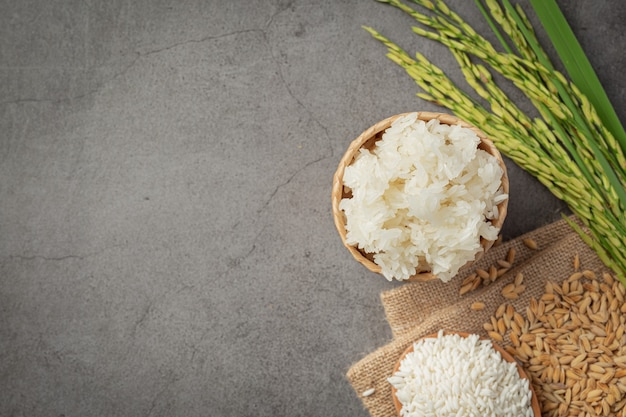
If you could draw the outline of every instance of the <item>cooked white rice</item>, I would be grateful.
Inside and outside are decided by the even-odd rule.
[[[422,339],[414,344],[414,351],[409,353],[402,361],[398,370],[388,381],[397,389],[396,396],[402,405],[401,416],[406,417],[454,417],[459,416],[492,417],[533,417],[532,394],[528,380],[520,377],[515,364],[505,361],[488,340],[480,340],[478,335],[469,335],[467,339],[455,334],[445,335],[440,331],[437,338]]]
[[[417,113],[412,113],[396,120],[385,132],[372,151],[361,149],[353,162],[344,170],[343,183],[352,191],[352,198],[341,199],[340,206],[346,216],[347,243],[374,255],[374,260],[382,269],[382,274],[388,279],[405,280],[419,272],[429,270],[443,281],[448,281],[457,274],[459,269],[483,250],[479,239],[496,240],[499,230],[487,220],[499,218],[497,205],[509,197],[501,190],[502,169],[494,156],[478,148],[480,138],[470,129],[442,124],[436,119],[426,122],[417,119]]]

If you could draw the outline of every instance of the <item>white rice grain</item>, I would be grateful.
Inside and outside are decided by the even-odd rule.
[[[515,364],[505,361],[488,340],[480,340],[478,335],[471,335],[466,338],[453,334],[445,336],[441,330],[436,338],[427,338],[414,343],[414,349],[402,360],[398,373],[388,378],[388,382],[397,389],[396,396],[402,405],[401,416],[406,417],[428,416],[437,417],[470,416],[499,417],[533,417],[533,411],[531,405],[532,392],[528,380],[520,377]]]
[[[363,397],[368,397],[375,393],[375,388],[371,388],[366,390],[361,394],[362,396]]]
[[[425,122],[417,119],[417,114],[413,113],[396,120],[385,132],[372,151],[362,148],[352,164],[346,167],[343,178],[344,185],[352,190],[352,197],[343,199],[339,204],[346,216],[347,243],[374,255],[375,262],[381,266],[383,275],[388,279],[404,280],[423,270],[429,270],[443,281],[448,281],[457,274],[459,269],[483,250],[479,239],[496,240],[499,230],[487,220],[499,218],[497,205],[509,197],[502,192],[501,183],[503,171],[495,157],[477,147],[481,139],[470,129],[442,124],[436,119]]]

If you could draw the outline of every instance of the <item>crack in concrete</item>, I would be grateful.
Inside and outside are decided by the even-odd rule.
[[[275,197],[280,189],[290,184],[297,175],[309,167],[317,163],[329,158],[331,156],[323,156],[307,163],[290,175],[287,180],[280,184],[276,186],[262,207],[257,210],[257,214],[260,214],[265,211],[271,202]]]
[[[134,52],[135,58],[120,71],[116,73],[111,77],[105,80],[95,87],[79,95],[61,98],[33,97],[20,98],[12,100],[1,101],[0,105],[6,105],[28,103],[59,103],[75,101],[97,93],[105,86],[122,76],[132,68],[141,58],[156,54],[189,44],[194,43],[200,43],[217,40],[246,33],[253,33],[258,32],[262,34],[267,42],[265,30],[266,31],[272,24],[276,16],[282,13],[292,5],[294,1],[290,1],[284,7],[280,8],[270,16],[263,28],[242,29],[217,35],[211,35],[203,37],[199,39],[192,39],[174,43],[167,46],[143,52],[138,51]]]
[[[185,45],[195,43],[200,43],[217,40],[246,33],[252,33],[256,32],[263,33],[265,29],[245,29],[241,30],[216,35],[208,36],[198,39],[192,39],[176,43],[163,47],[143,52],[134,52],[135,58],[121,70],[116,73],[111,77],[102,82],[94,88],[87,91],[79,95],[61,98],[45,98],[30,97],[0,102],[0,105],[5,105],[27,103],[59,103],[75,101],[97,93],[105,86],[127,73],[141,58],[167,51]]]
[[[158,310],[158,305],[162,303],[167,300],[170,296],[174,295],[178,295],[184,291],[190,290],[194,290],[196,286],[185,284],[183,286],[177,289],[173,289],[148,300],[146,305],[142,309],[140,315],[137,320],[133,323],[132,328],[130,331],[131,337],[135,338],[137,333],[139,329],[143,324],[147,322],[152,313]]]
[[[85,256],[75,255],[68,255],[57,257],[49,257],[37,255],[30,256],[16,255],[10,255],[9,258],[16,258],[22,260],[31,261],[29,260],[41,259],[47,261],[60,261],[68,259],[81,259],[81,260],[85,258]]]
[[[135,338],[139,327],[145,322],[147,321],[148,317],[152,311],[155,303],[155,301],[149,301],[147,306],[143,309],[141,316],[136,320],[131,331],[131,338]]]
[[[88,253],[82,255],[76,254],[71,254],[59,256],[30,255],[21,255],[19,254],[9,255],[4,259],[16,259],[24,261],[28,261],[39,260],[56,262],[70,259],[74,259],[83,260],[90,257],[97,256],[108,250],[122,246],[120,245],[113,245],[94,252]]]
[[[277,73],[281,82],[285,88],[287,92],[307,114],[324,132],[327,138],[330,146],[330,136],[328,129],[314,114],[302,101],[302,100],[298,98],[285,78],[280,63],[272,51],[272,47],[270,42],[265,31],[263,31],[263,37],[269,52],[271,58],[278,70]],[[334,151],[331,145],[330,147],[331,155],[333,156]]]
[[[79,100],[88,96],[95,94],[100,91],[103,87],[121,77],[133,67],[141,57],[141,55],[135,52],[135,58],[121,70],[116,73],[111,77],[101,83],[94,88],[83,93],[75,96],[60,98],[40,98],[34,97],[11,100],[0,102],[0,105],[4,105],[28,103],[50,103],[55,104]]]
[[[291,2],[288,6],[277,12],[270,18],[267,24],[266,30],[262,31],[263,38],[268,49],[269,54],[277,69],[277,74],[281,82],[288,94],[305,112],[311,120],[323,130],[328,144],[329,154],[308,162],[303,166],[290,175],[288,179],[274,188],[266,202],[257,210],[257,214],[263,213],[267,208],[280,190],[282,188],[290,184],[293,179],[301,172],[310,166],[323,160],[334,157],[334,151],[328,129],[303,102],[300,98],[298,98],[285,78],[279,61],[272,51],[272,45],[268,38],[266,31],[273,21],[273,18],[291,6]],[[254,251],[254,245],[250,252],[246,257]]]
[[[194,43],[203,43],[208,41],[212,41],[221,39],[246,33],[264,32],[262,29],[254,29],[244,29],[226,33],[218,35],[207,36],[199,39],[191,39],[179,42],[163,47],[157,49],[151,50],[144,52],[139,52],[139,57],[144,57],[159,53],[173,49],[182,46]]]
[[[261,32],[270,56],[270,57],[277,69],[277,74],[282,84],[290,97],[297,103],[299,107],[303,109],[310,119],[323,130],[328,144],[329,154],[309,162],[299,169],[294,172],[286,181],[276,186],[264,204],[257,212],[259,214],[266,210],[269,205],[280,189],[286,186],[301,172],[310,166],[323,160],[334,157],[334,151],[328,128],[327,128],[293,91],[290,85],[285,78],[281,65],[278,59],[275,55],[273,51],[272,45],[268,37],[267,31],[273,22],[274,18],[289,8],[294,3],[291,0],[286,6],[280,9],[271,16],[266,25],[265,29]]]
[[[295,0],[291,0],[287,2],[285,6],[281,8],[279,7],[277,11],[272,14],[268,20],[265,25],[264,30],[267,30],[272,24],[275,17],[289,9],[293,5],[294,1]]]
[[[168,389],[173,385],[181,379],[179,378],[174,377],[166,381],[166,385],[155,395],[151,403],[151,406],[146,415],[146,417],[148,417],[152,415],[158,404],[159,400]]]
[[[284,6],[277,9],[269,18],[263,28],[244,29],[216,35],[207,36],[197,39],[192,39],[179,42],[159,48],[142,52],[135,52],[135,58],[122,70],[93,89],[80,95],[61,99],[37,98],[27,98],[1,102],[0,104],[14,104],[30,102],[44,102],[57,103],[77,100],[97,93],[106,85],[114,81],[129,71],[140,59],[186,45],[194,43],[200,43],[217,40],[246,33],[260,33],[267,48],[270,57],[277,69],[277,74],[288,95],[296,102],[299,107],[303,109],[310,119],[323,130],[327,141],[329,151],[327,155],[309,162],[299,169],[294,172],[286,181],[276,186],[265,203],[256,213],[262,213],[269,205],[280,189],[287,185],[301,172],[310,166],[323,160],[334,156],[334,151],[328,129],[293,91],[290,85],[285,78],[281,65],[273,51],[272,45],[268,37],[267,31],[273,24],[276,17],[287,10],[292,6],[293,1],[290,1]]]
[[[247,253],[236,258],[236,263],[237,267],[241,262],[245,260],[253,254],[257,247],[257,242],[260,237],[263,233],[266,230],[267,226],[264,226],[254,237],[252,240],[252,244],[251,247]]]

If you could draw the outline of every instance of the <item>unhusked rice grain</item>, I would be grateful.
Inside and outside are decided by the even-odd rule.
[[[494,324],[505,309],[513,309],[511,304],[502,304],[484,325],[485,329],[512,343],[505,348],[525,368],[531,379],[545,417],[580,416],[597,416],[626,417],[626,330],[625,287],[610,274],[604,272],[601,277],[591,270],[582,270],[563,278],[560,284],[548,281],[545,286],[545,292],[539,299],[531,298],[526,310],[526,317],[513,310],[511,326],[499,334],[493,332]]]
[[[529,417],[534,416],[531,405],[532,393],[528,380],[520,377],[516,365],[505,361],[488,340],[480,340],[478,335],[472,334],[465,338],[455,334],[445,335],[441,330],[436,338],[426,338],[414,343],[414,349],[404,357],[397,372],[387,379],[396,390],[396,397],[402,405],[401,416],[406,417],[428,416],[437,417],[442,416]]]
[[[343,183],[352,193],[352,197],[342,199],[339,206],[346,216],[346,242],[367,253],[371,253],[387,279],[405,280],[419,272],[430,271],[443,281],[448,281],[457,274],[459,269],[483,250],[480,241],[481,237],[489,241],[497,240],[499,230],[490,223],[499,217],[497,205],[509,197],[501,190],[503,170],[494,156],[478,148],[481,139],[470,129],[442,124],[435,118],[427,122],[417,119],[417,114],[413,113],[398,119],[387,129],[371,151],[363,148],[344,172]]]

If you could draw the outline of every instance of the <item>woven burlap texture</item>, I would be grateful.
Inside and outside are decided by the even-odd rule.
[[[387,382],[399,357],[412,342],[427,334],[435,333],[441,329],[474,333],[487,337],[483,326],[499,305],[505,302],[512,304],[518,312],[524,312],[531,297],[539,298],[543,294],[546,281],[560,282],[574,271],[573,261],[575,256],[579,256],[581,268],[602,272],[606,271],[601,261],[569,226],[563,219],[493,248],[470,270],[465,271],[448,283],[437,281],[407,284],[383,293],[381,297],[387,320],[392,330],[393,338],[391,342],[366,356],[350,367],[346,376],[365,407],[373,417],[393,417],[397,415],[391,396],[390,384]],[[499,259],[504,259],[511,248],[515,248],[516,256],[513,268],[491,285],[479,288],[463,296],[459,296],[460,282],[477,268],[487,269]],[[506,300],[501,293],[502,288],[513,281],[519,272],[523,274],[526,290],[515,300]],[[476,301],[482,301],[487,307],[481,311],[472,311],[469,306]],[[522,242],[530,237],[539,245],[537,249],[531,250]],[[371,388],[375,389],[374,394],[362,398],[361,394]]]

